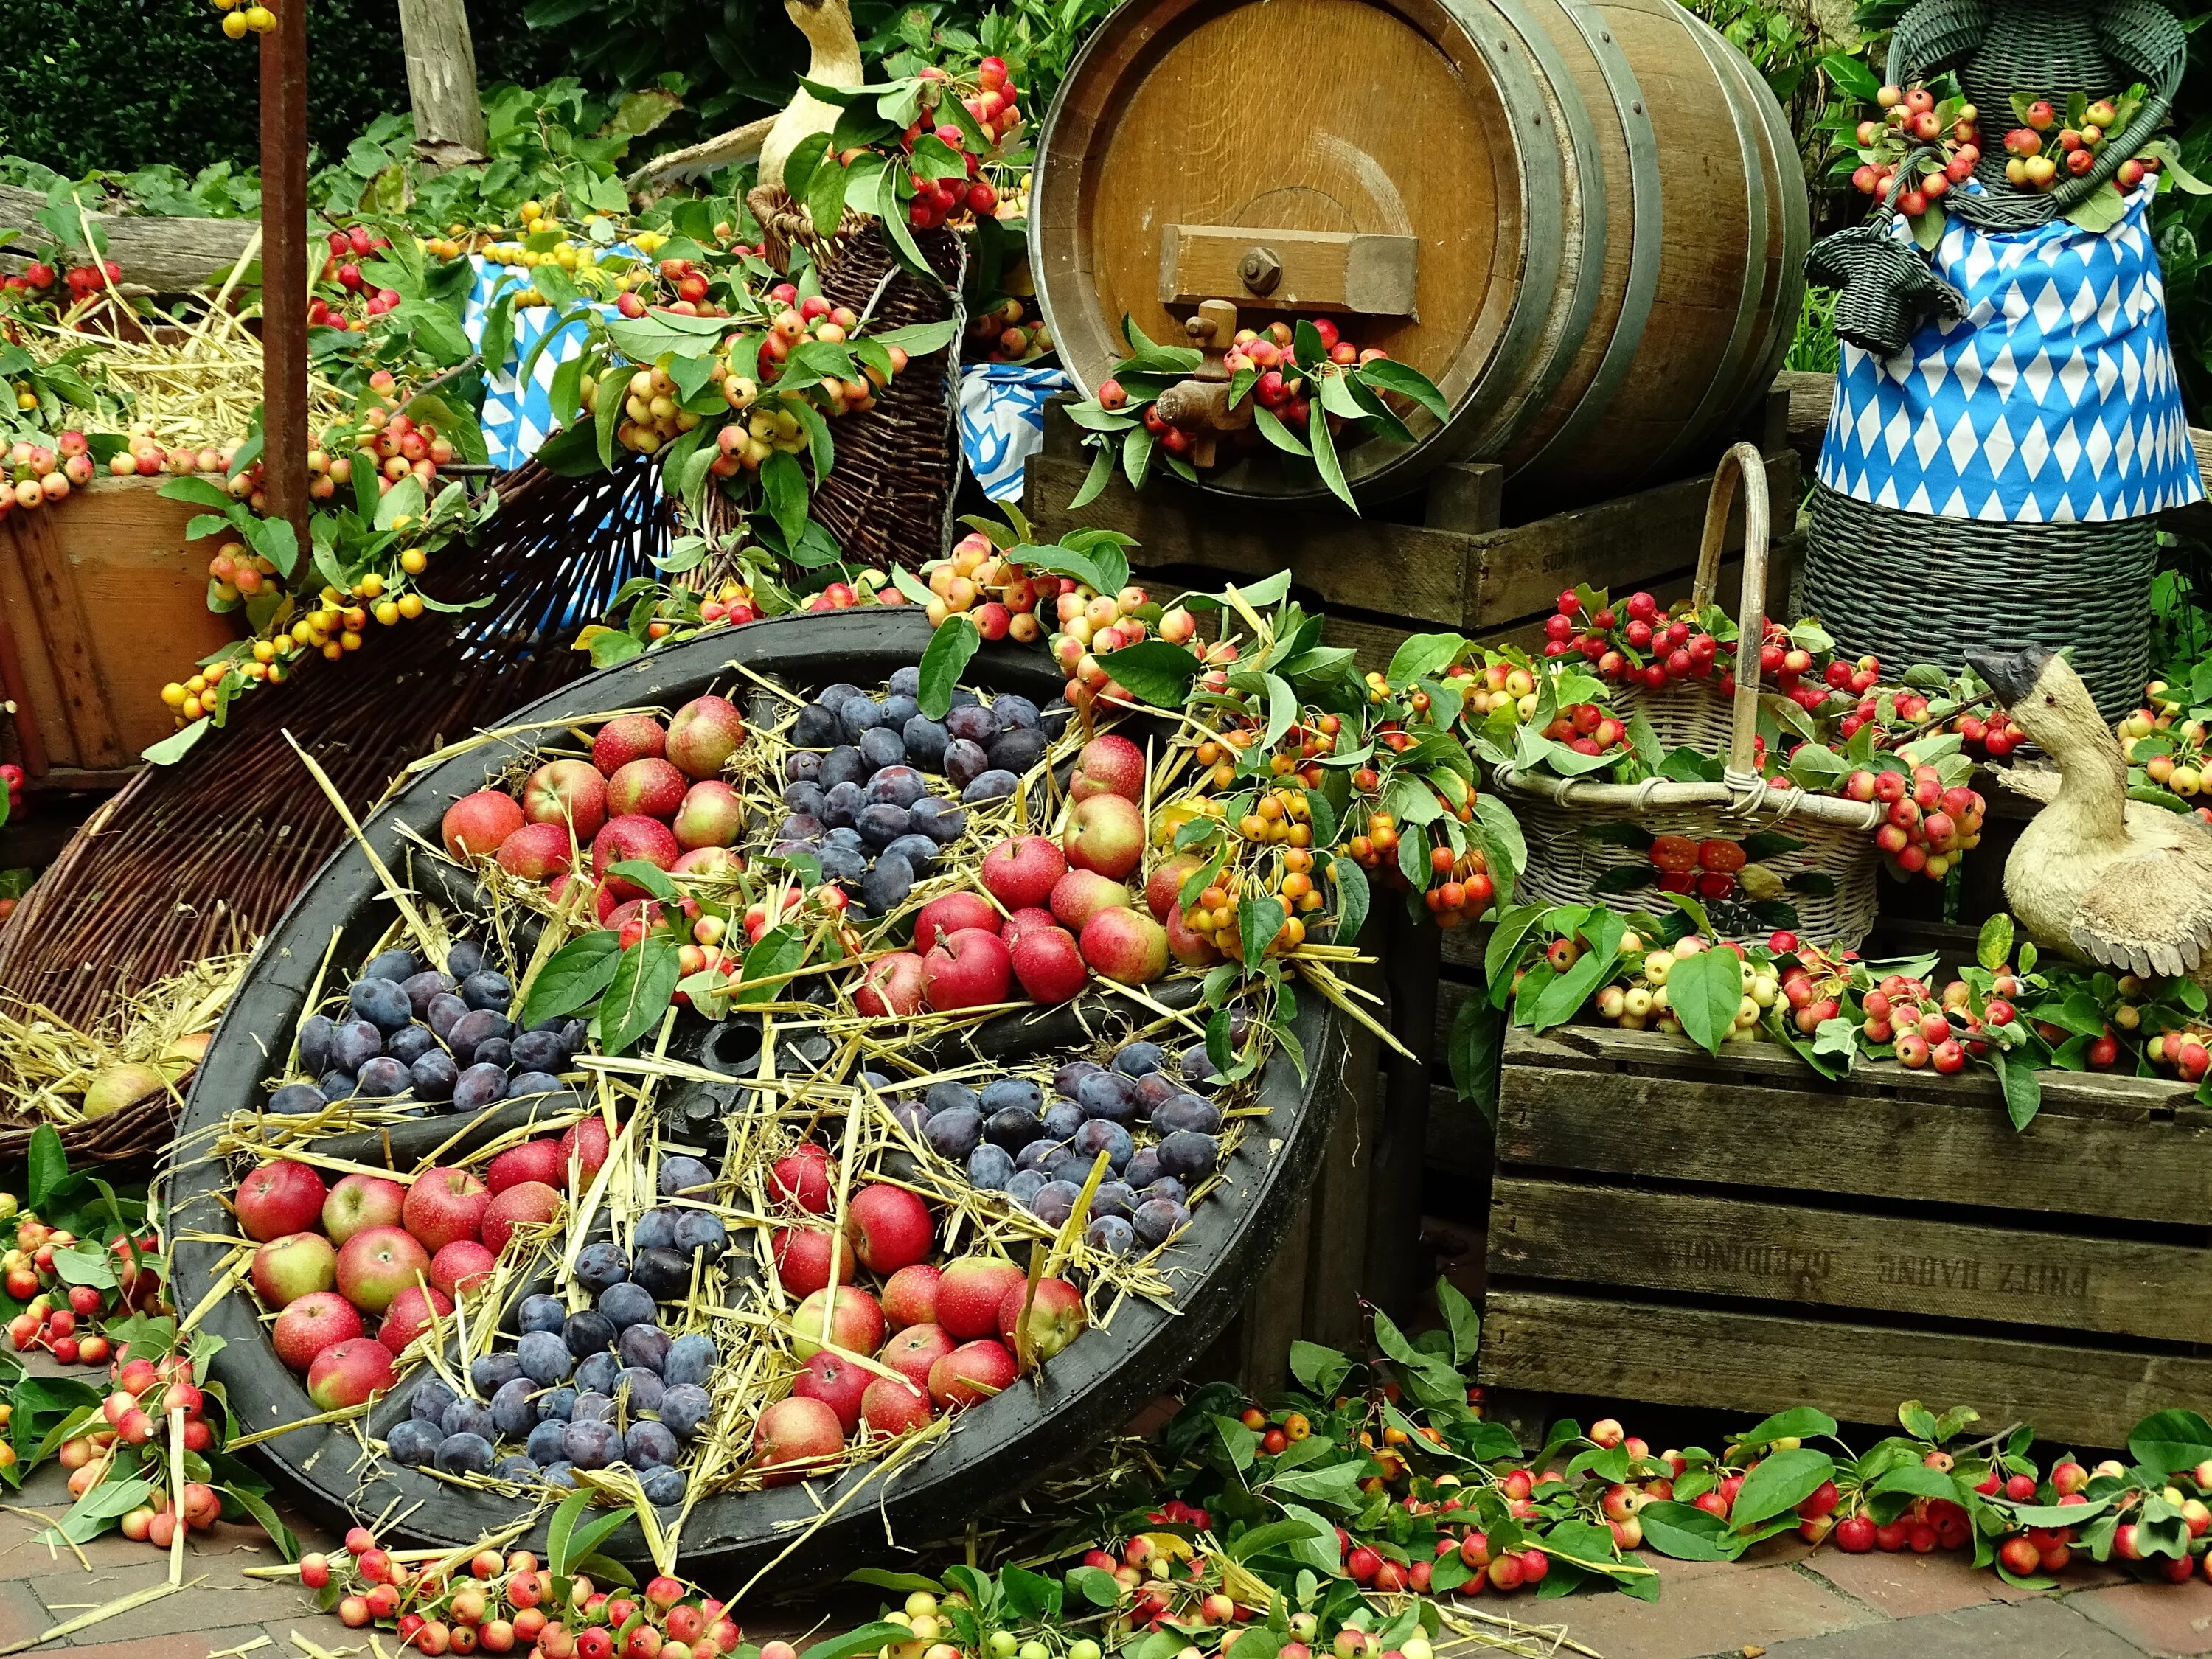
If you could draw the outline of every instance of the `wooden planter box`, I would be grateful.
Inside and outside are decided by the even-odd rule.
[[[171,733],[174,720],[158,695],[163,684],[189,676],[196,661],[237,637],[233,620],[206,609],[207,564],[220,540],[185,541],[185,525],[202,509],[159,495],[160,479],[103,477],[57,505],[10,512],[0,526],[0,689],[18,707],[14,726],[27,773],[52,787],[115,783],[137,765],[141,750]]]
[[[2119,1077],[2045,1073],[2040,1115],[2016,1133],[1988,1075],[1946,1078],[1882,1065],[1826,1085],[1778,1046],[1732,1047],[1720,1060],[1656,1034],[1579,1027],[1507,1037],[1502,1071],[1481,1376],[1498,1386],[1759,1412],[1808,1401],[1856,1423],[1889,1423],[1902,1400],[1973,1406],[1990,1429],[2024,1420],[2054,1441],[2110,1449],[2148,1412],[2212,1398],[2212,1121],[2186,1085]]]

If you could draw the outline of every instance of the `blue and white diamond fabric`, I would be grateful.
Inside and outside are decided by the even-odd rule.
[[[1045,406],[1051,398],[1073,389],[1070,378],[1061,368],[1017,364],[989,364],[967,367],[962,370],[958,392],[960,437],[966,466],[992,501],[1017,499],[1022,491],[1024,461],[1042,446]]]
[[[511,469],[530,459],[556,425],[550,398],[553,376],[562,362],[580,353],[586,344],[587,328],[582,318],[573,318],[556,327],[557,313],[551,307],[533,307],[513,311],[513,338],[504,362],[487,368],[486,393],[480,419],[491,465]],[[500,294],[519,291],[528,284],[526,272],[471,255],[474,276],[465,309],[465,326],[472,344],[481,347],[486,318]],[[550,333],[554,337],[532,364],[526,381],[520,377],[520,367],[539,340]],[[618,246],[604,252],[642,258],[634,248]],[[593,307],[604,317],[617,315],[613,306]]]
[[[2121,219],[2100,234],[2061,220],[2023,232],[1990,235],[1951,217],[1934,253],[1934,270],[1966,298],[1964,315],[1925,325],[1902,355],[1885,359],[1846,344],[1816,475],[1824,485],[1857,500],[1923,515],[2024,524],[2108,521],[2148,515],[2204,497],[2169,349],[2160,270],[2146,221],[2154,179],[2131,192]]]

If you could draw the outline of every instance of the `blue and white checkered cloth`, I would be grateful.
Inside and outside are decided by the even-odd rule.
[[[551,434],[556,423],[550,403],[551,380],[562,362],[583,351],[587,329],[583,319],[573,318],[555,331],[556,313],[550,306],[514,309],[512,343],[504,363],[487,368],[487,393],[479,417],[491,465],[507,469],[519,466],[532,456]],[[516,292],[528,286],[528,271],[495,264],[472,254],[474,277],[465,307],[464,325],[472,344],[481,348],[488,311],[500,294]],[[526,384],[520,377],[520,364],[540,339],[552,331],[555,337],[536,360]],[[623,245],[603,252],[642,258],[636,249]],[[612,305],[593,307],[605,317],[617,315]]]
[[[1070,377],[1061,368],[1016,364],[971,365],[962,371],[959,386],[959,432],[965,463],[990,500],[1005,501],[1020,496],[1024,460],[1042,444],[1045,406],[1050,398],[1073,389]]]
[[[2062,220],[2027,231],[1991,235],[1951,217],[1934,253],[1934,270],[1966,298],[1965,315],[1925,325],[1903,355],[1885,360],[1846,344],[1816,476],[1827,487],[1861,501],[1923,515],[2017,523],[2099,522],[2144,516],[2203,498],[2169,348],[2160,270],[2146,221],[2154,183],[2145,181],[2112,228],[2097,234]]]

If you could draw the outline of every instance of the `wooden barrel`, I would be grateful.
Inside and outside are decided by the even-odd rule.
[[[1359,346],[1379,345],[1436,381],[1452,410],[1443,422],[1415,412],[1413,442],[1373,440],[1345,451],[1346,478],[1364,500],[1400,494],[1445,460],[1499,460],[1536,495],[1589,498],[1663,478],[1706,459],[1778,370],[1800,308],[1809,208],[1787,120],[1755,70],[1721,37],[1670,0],[1129,0],[1099,27],[1071,70],[1039,139],[1031,205],[1032,263],[1042,310],[1073,374],[1094,386],[1121,356],[1124,314],[1153,341],[1179,343],[1200,300],[1232,300],[1243,325],[1330,313]],[[1275,501],[1325,494],[1310,466],[1265,453],[1227,452],[1209,487]]]

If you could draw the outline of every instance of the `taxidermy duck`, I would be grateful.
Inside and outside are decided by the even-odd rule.
[[[2004,883],[2008,905],[2039,945],[2142,976],[2212,976],[2212,833],[2195,817],[2126,799],[2126,758],[2074,668],[2053,651],[2033,646],[2003,657],[1969,653],[1967,661],[2006,707],[2023,732],[2056,762],[2056,775],[2008,773],[2007,784],[2044,802],[2007,859]]]
[[[696,178],[747,161],[757,160],[757,181],[747,201],[757,221],[774,235],[777,220],[793,219],[795,209],[783,188],[784,166],[794,149],[809,135],[833,131],[842,110],[801,86],[781,113],[757,120],[697,144],[659,156],[629,178],[630,191],[645,195],[667,185]],[[866,79],[848,0],[785,0],[785,11],[812,46],[805,79],[837,88],[860,88]],[[806,226],[803,208],[797,208],[797,229]]]

